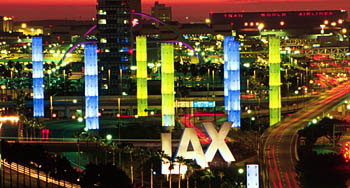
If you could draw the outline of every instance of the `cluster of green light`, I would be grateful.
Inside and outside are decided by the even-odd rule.
[[[281,121],[281,92],[280,87],[281,83],[280,72],[280,64],[281,60],[280,55],[280,39],[276,37],[270,37],[269,40],[269,83],[270,89],[269,96],[270,122],[270,126],[274,125],[279,122]]]
[[[169,43],[162,43],[161,46],[161,82],[162,104],[162,125],[168,127],[172,127],[175,125],[175,121],[174,117],[175,113],[174,104],[174,54],[174,48],[173,44]]]
[[[136,38],[136,56],[137,70],[136,74],[137,80],[137,102],[138,116],[146,116],[148,115],[147,111],[145,111],[148,107],[148,100],[147,79],[147,38],[144,36],[139,36],[137,37]]]

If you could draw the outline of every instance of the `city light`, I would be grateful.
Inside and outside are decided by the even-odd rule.
[[[343,34],[346,34],[347,33],[347,29],[345,28],[343,28],[342,31]]]
[[[212,21],[208,18],[206,18],[205,21],[205,23],[210,24],[211,22]]]
[[[33,17],[44,16],[31,14],[23,22],[23,14],[15,21],[13,16],[0,16],[0,88],[1,94],[0,127],[3,131],[2,139],[12,147],[19,143],[24,146],[46,144],[43,152],[55,160],[57,148],[49,149],[53,143],[67,160],[75,162],[76,170],[66,185],[67,176],[56,181],[47,174],[52,174],[45,161],[23,161],[30,164],[7,163],[16,160],[9,155],[0,155],[4,157],[2,164],[16,177],[15,172],[37,179],[39,184],[55,184],[61,187],[80,187],[72,183],[84,183],[87,176],[84,166],[93,160],[98,165],[113,165],[115,170],[123,165],[130,185],[157,187],[162,183],[162,173],[166,174],[167,182],[173,186],[178,179],[178,187],[192,186],[194,182],[200,187],[210,184],[214,186],[234,185],[247,188],[270,187],[297,187],[310,177],[294,169],[302,164],[308,152],[319,150],[313,157],[331,149],[312,129],[320,129],[324,117],[341,121],[349,119],[347,115],[350,111],[350,99],[345,99],[350,90],[349,14],[346,10],[308,10],[316,7],[303,7],[302,11],[280,11],[276,3],[268,4],[260,3],[262,12],[252,12],[250,7],[239,7],[237,12],[205,12],[216,7],[191,12],[191,8],[202,9],[205,3],[186,3],[181,15],[176,7],[163,7],[157,2],[148,15],[141,13],[142,4],[125,0],[97,0],[95,16],[82,14],[73,16],[60,13],[58,20],[32,21]],[[334,149],[342,161],[350,162],[350,139],[333,139]],[[232,152],[238,152],[239,161],[248,161],[252,158],[257,164],[242,163],[231,166],[235,159]],[[340,127],[333,125],[333,134],[347,132],[340,122]],[[157,155],[160,164],[145,162],[146,158]],[[91,182],[91,185],[107,185],[101,172],[101,181]],[[201,172],[213,178],[193,180]],[[316,148],[308,142],[311,138],[321,142]],[[66,154],[73,146],[77,151],[75,156]],[[21,184],[21,177],[12,178],[12,183]],[[195,163],[205,171],[200,172],[192,168]],[[104,151],[106,159],[95,154]],[[310,187],[324,179],[310,182]],[[20,165],[31,165],[32,171],[25,171],[29,168]],[[343,165],[337,170],[344,170],[350,166]],[[51,7],[52,15],[60,12]],[[231,7],[221,3],[226,11]],[[302,151],[305,155],[296,155],[296,151]],[[45,13],[44,17],[57,17]],[[235,170],[231,173],[225,166]],[[25,152],[21,146],[18,151]],[[237,132],[242,127],[245,131]],[[15,16],[19,12],[12,11]],[[225,178],[234,175],[238,177]]]
[[[139,24],[139,20],[136,18],[134,18],[131,22],[133,27],[135,27]]]
[[[77,121],[79,122],[83,122],[84,120],[84,118],[82,117],[78,117]],[[76,118],[71,117],[74,119]],[[87,128],[86,130],[88,130]],[[74,117],[75,117],[75,116],[74,115]]]
[[[19,121],[19,117],[17,116],[3,116],[1,117],[0,115],[0,122],[8,122],[6,121],[14,122],[18,122]]]
[[[112,140],[112,135],[111,134],[107,134],[106,137],[106,138],[108,141]]]
[[[265,25],[262,23],[261,22],[258,26],[258,30],[260,31],[264,29]]]
[[[343,148],[343,156],[347,163],[350,159],[350,142],[346,142]]]
[[[338,24],[343,24],[344,20],[340,19],[338,20]]]
[[[21,26],[21,28],[25,29],[26,27],[27,29],[27,24],[26,23],[22,23]]]

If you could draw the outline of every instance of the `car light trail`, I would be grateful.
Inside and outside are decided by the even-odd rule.
[[[274,188],[277,188],[277,185],[276,184],[274,175],[271,163],[270,154],[270,146],[269,144],[267,150],[268,148],[268,159],[270,172],[272,179],[272,183],[273,181]]]
[[[275,153],[274,146],[273,144],[272,151],[273,159],[275,167],[275,171],[276,171],[279,183],[279,187],[282,188],[283,188],[282,185],[281,180],[278,169],[277,170],[277,166],[275,158]]]
[[[285,172],[286,177],[288,184],[289,188],[291,188],[291,184],[288,176],[288,172]]]

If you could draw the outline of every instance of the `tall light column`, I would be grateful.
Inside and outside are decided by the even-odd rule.
[[[171,127],[175,126],[175,118],[174,98],[175,100],[174,93],[174,48],[173,44],[169,43],[162,43],[161,46],[161,83],[162,105],[162,125],[166,127]]]
[[[147,79],[147,38],[144,36],[139,36],[137,37],[136,38],[136,53],[137,73],[136,75],[137,79],[137,102],[138,116],[146,116],[148,115],[147,111],[145,111],[148,107],[148,100]]]
[[[280,39],[276,37],[270,37],[269,40],[269,102],[270,126],[274,125],[279,122],[281,121],[281,94],[280,87],[281,83],[280,74],[280,64],[281,60],[280,55]]]
[[[44,96],[43,75],[43,55],[42,38],[40,37],[33,37],[32,40],[32,63],[33,91],[33,106],[34,110],[33,116],[36,117],[44,117]]]
[[[228,44],[229,38],[225,37],[224,40],[224,110],[228,111],[228,99],[229,91],[228,93],[229,87],[229,79],[227,67],[228,63],[228,57],[229,49],[227,48]]]
[[[98,116],[99,116],[98,93],[98,76],[97,53],[97,46],[94,44],[86,44],[85,47],[85,52],[84,56],[85,60],[85,106],[86,124],[86,128],[89,130],[99,129],[99,121]]]
[[[224,38],[224,70],[224,80],[225,84],[224,93],[228,94],[225,100],[225,107],[227,104],[228,117],[228,121],[233,123],[231,127],[240,127],[240,58],[239,45],[239,41],[235,41],[233,36],[229,36]]]

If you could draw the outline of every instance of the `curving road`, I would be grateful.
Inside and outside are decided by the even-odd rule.
[[[292,116],[285,119],[277,125],[267,129],[261,137],[262,144],[262,162],[261,162],[263,173],[262,175],[264,188],[299,188],[294,168],[295,164],[298,159],[297,148],[297,132],[309,123],[312,119],[325,116],[327,112],[331,110],[347,97],[350,90],[350,81],[346,82],[341,84],[329,91],[320,95],[319,99],[312,100],[306,103],[307,108],[301,110]]]

